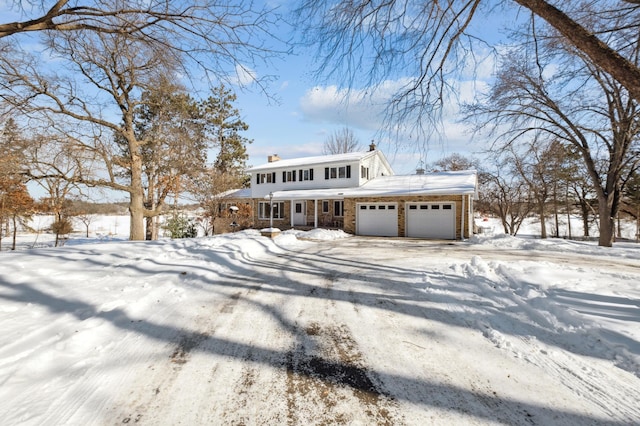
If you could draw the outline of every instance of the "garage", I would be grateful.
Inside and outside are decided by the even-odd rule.
[[[406,203],[406,237],[441,239],[455,239],[455,204],[451,202],[427,203]]]
[[[398,236],[398,226],[397,203],[363,203],[356,205],[356,231],[357,235],[379,236],[385,236],[394,237]]]

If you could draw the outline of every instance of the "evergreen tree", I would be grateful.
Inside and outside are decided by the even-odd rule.
[[[201,113],[206,125],[206,129],[212,141],[214,147],[218,149],[217,157],[214,162],[214,167],[218,173],[235,175],[241,174],[245,167],[248,156],[245,146],[253,141],[240,135],[240,132],[248,130],[249,126],[241,119],[239,110],[232,105],[238,99],[233,92],[222,85],[213,90],[213,95],[200,104]]]

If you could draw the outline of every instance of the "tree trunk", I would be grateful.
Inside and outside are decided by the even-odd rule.
[[[547,238],[547,234],[545,218],[545,213],[544,202],[539,202],[539,215],[541,226],[540,224],[541,230],[541,236],[542,240]]]
[[[554,187],[553,201],[554,209],[555,225],[556,229],[555,234],[555,238],[559,238],[560,237],[559,226],[559,213],[558,208],[557,191],[557,187],[555,184]]]
[[[131,185],[129,209],[130,215],[130,234],[129,239],[138,241],[145,240],[145,231],[144,220],[145,216],[144,195],[144,191],[142,183],[142,164],[141,157],[137,155],[132,155],[131,162]]]
[[[612,214],[613,195],[609,195],[608,197],[599,197],[599,233],[600,233],[598,245],[606,247],[612,247],[614,240],[614,218]]]
[[[581,212],[583,224],[583,235],[584,237],[588,237],[590,236],[589,225],[589,218],[590,210],[586,200],[581,200],[580,203]]]
[[[153,240],[152,232],[153,228],[153,217],[146,217],[145,220],[145,241],[149,241]]]
[[[17,225],[16,216],[13,216],[13,235],[12,246],[11,250],[15,250],[16,248],[17,229]]]

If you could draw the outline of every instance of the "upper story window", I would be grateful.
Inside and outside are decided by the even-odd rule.
[[[256,176],[256,184],[275,183],[276,183],[276,174],[277,173],[274,172],[270,173],[258,173]]]
[[[330,179],[334,179],[339,178],[337,179],[347,178],[347,179],[351,178],[351,165],[335,167],[325,167],[325,178],[326,180]]]
[[[299,170],[299,180],[302,181],[312,181],[314,176],[313,169],[307,169],[305,170]]]
[[[361,178],[369,180],[369,168],[364,166],[361,166]]]
[[[294,171],[283,171],[282,174],[282,178],[283,182],[295,182],[297,177],[297,173],[294,169]]]
[[[282,181],[285,182],[308,181],[313,180],[313,169],[305,169],[307,170],[299,169],[301,170],[282,171]]]

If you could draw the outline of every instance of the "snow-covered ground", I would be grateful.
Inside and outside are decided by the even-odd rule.
[[[2,425],[211,424],[536,424],[541,425],[640,424],[640,244],[617,242],[614,248],[599,248],[595,243],[488,235],[461,242],[352,237],[337,231],[286,232],[272,241],[251,230],[209,238],[147,242],[125,242],[104,223],[105,235],[70,240],[64,247],[27,249],[29,236],[21,237],[23,250],[0,253],[0,414]]]

